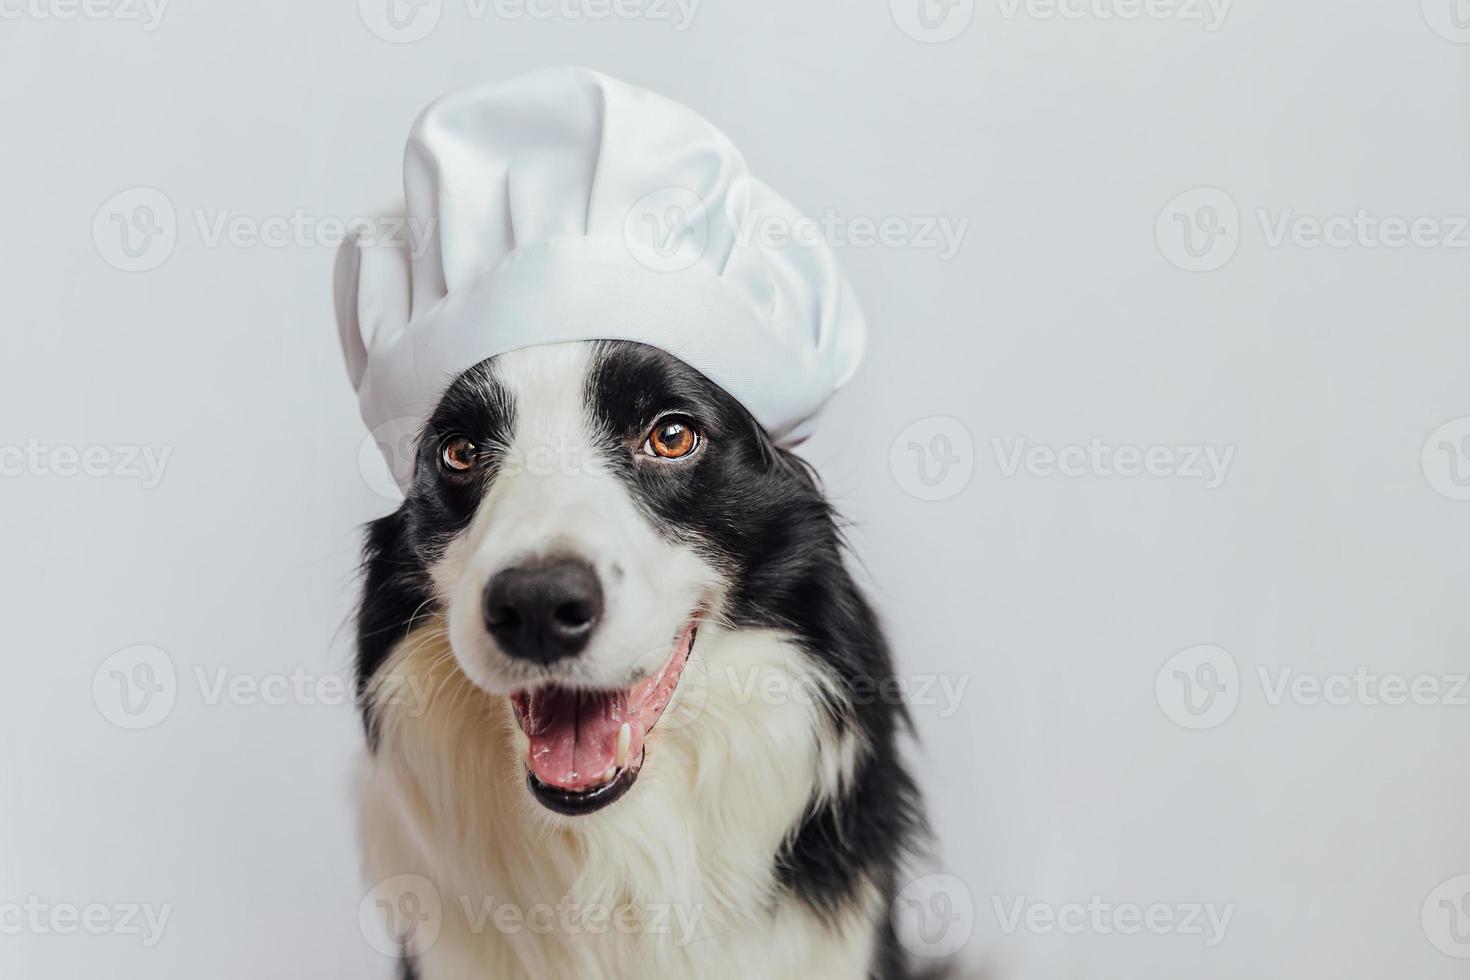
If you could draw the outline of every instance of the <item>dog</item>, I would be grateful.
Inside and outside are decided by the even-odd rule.
[[[890,912],[904,864],[924,832],[917,790],[899,755],[908,724],[904,706],[883,695],[894,667],[876,616],[845,567],[839,523],[807,464],[775,444],[737,400],[670,353],[630,341],[577,341],[520,348],[481,362],[452,381],[415,440],[413,480],[399,509],[368,525],[356,653],[357,687],[367,747],[358,796],[365,873],[376,883],[413,876],[434,906],[433,922],[401,931],[401,977],[429,980],[481,978],[896,978],[908,976]]]

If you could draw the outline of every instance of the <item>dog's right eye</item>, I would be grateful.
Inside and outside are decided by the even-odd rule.
[[[440,451],[441,466],[447,471],[458,473],[466,472],[475,466],[477,453],[475,444],[463,436],[451,436],[442,443]]]
[[[698,432],[692,419],[683,415],[668,415],[661,419],[647,437],[644,447],[644,454],[670,460],[681,459],[688,456],[698,448],[700,440]]]

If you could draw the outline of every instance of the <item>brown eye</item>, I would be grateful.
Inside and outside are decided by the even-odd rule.
[[[687,456],[695,450],[699,443],[699,436],[691,420],[683,416],[668,416],[658,422],[645,443],[644,451],[648,454],[667,459],[677,459]]]
[[[441,463],[445,469],[455,472],[464,472],[473,468],[476,461],[477,450],[475,445],[468,439],[462,436],[454,436],[445,440],[441,447],[440,456]]]

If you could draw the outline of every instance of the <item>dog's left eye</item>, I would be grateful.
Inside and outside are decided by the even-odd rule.
[[[700,443],[700,435],[691,418],[680,415],[671,415],[660,419],[648,436],[643,447],[645,454],[666,459],[678,459],[686,457],[693,453]]]
[[[444,441],[440,450],[440,463],[445,470],[453,472],[464,472],[473,468],[476,461],[477,450],[475,444],[463,436],[452,436]]]

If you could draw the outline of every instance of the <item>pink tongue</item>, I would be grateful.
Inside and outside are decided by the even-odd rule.
[[[530,744],[530,767],[541,783],[569,790],[580,790],[603,783],[615,759],[618,732],[624,721],[630,721],[626,695],[620,692],[587,692],[548,687],[530,693],[526,723]]]

